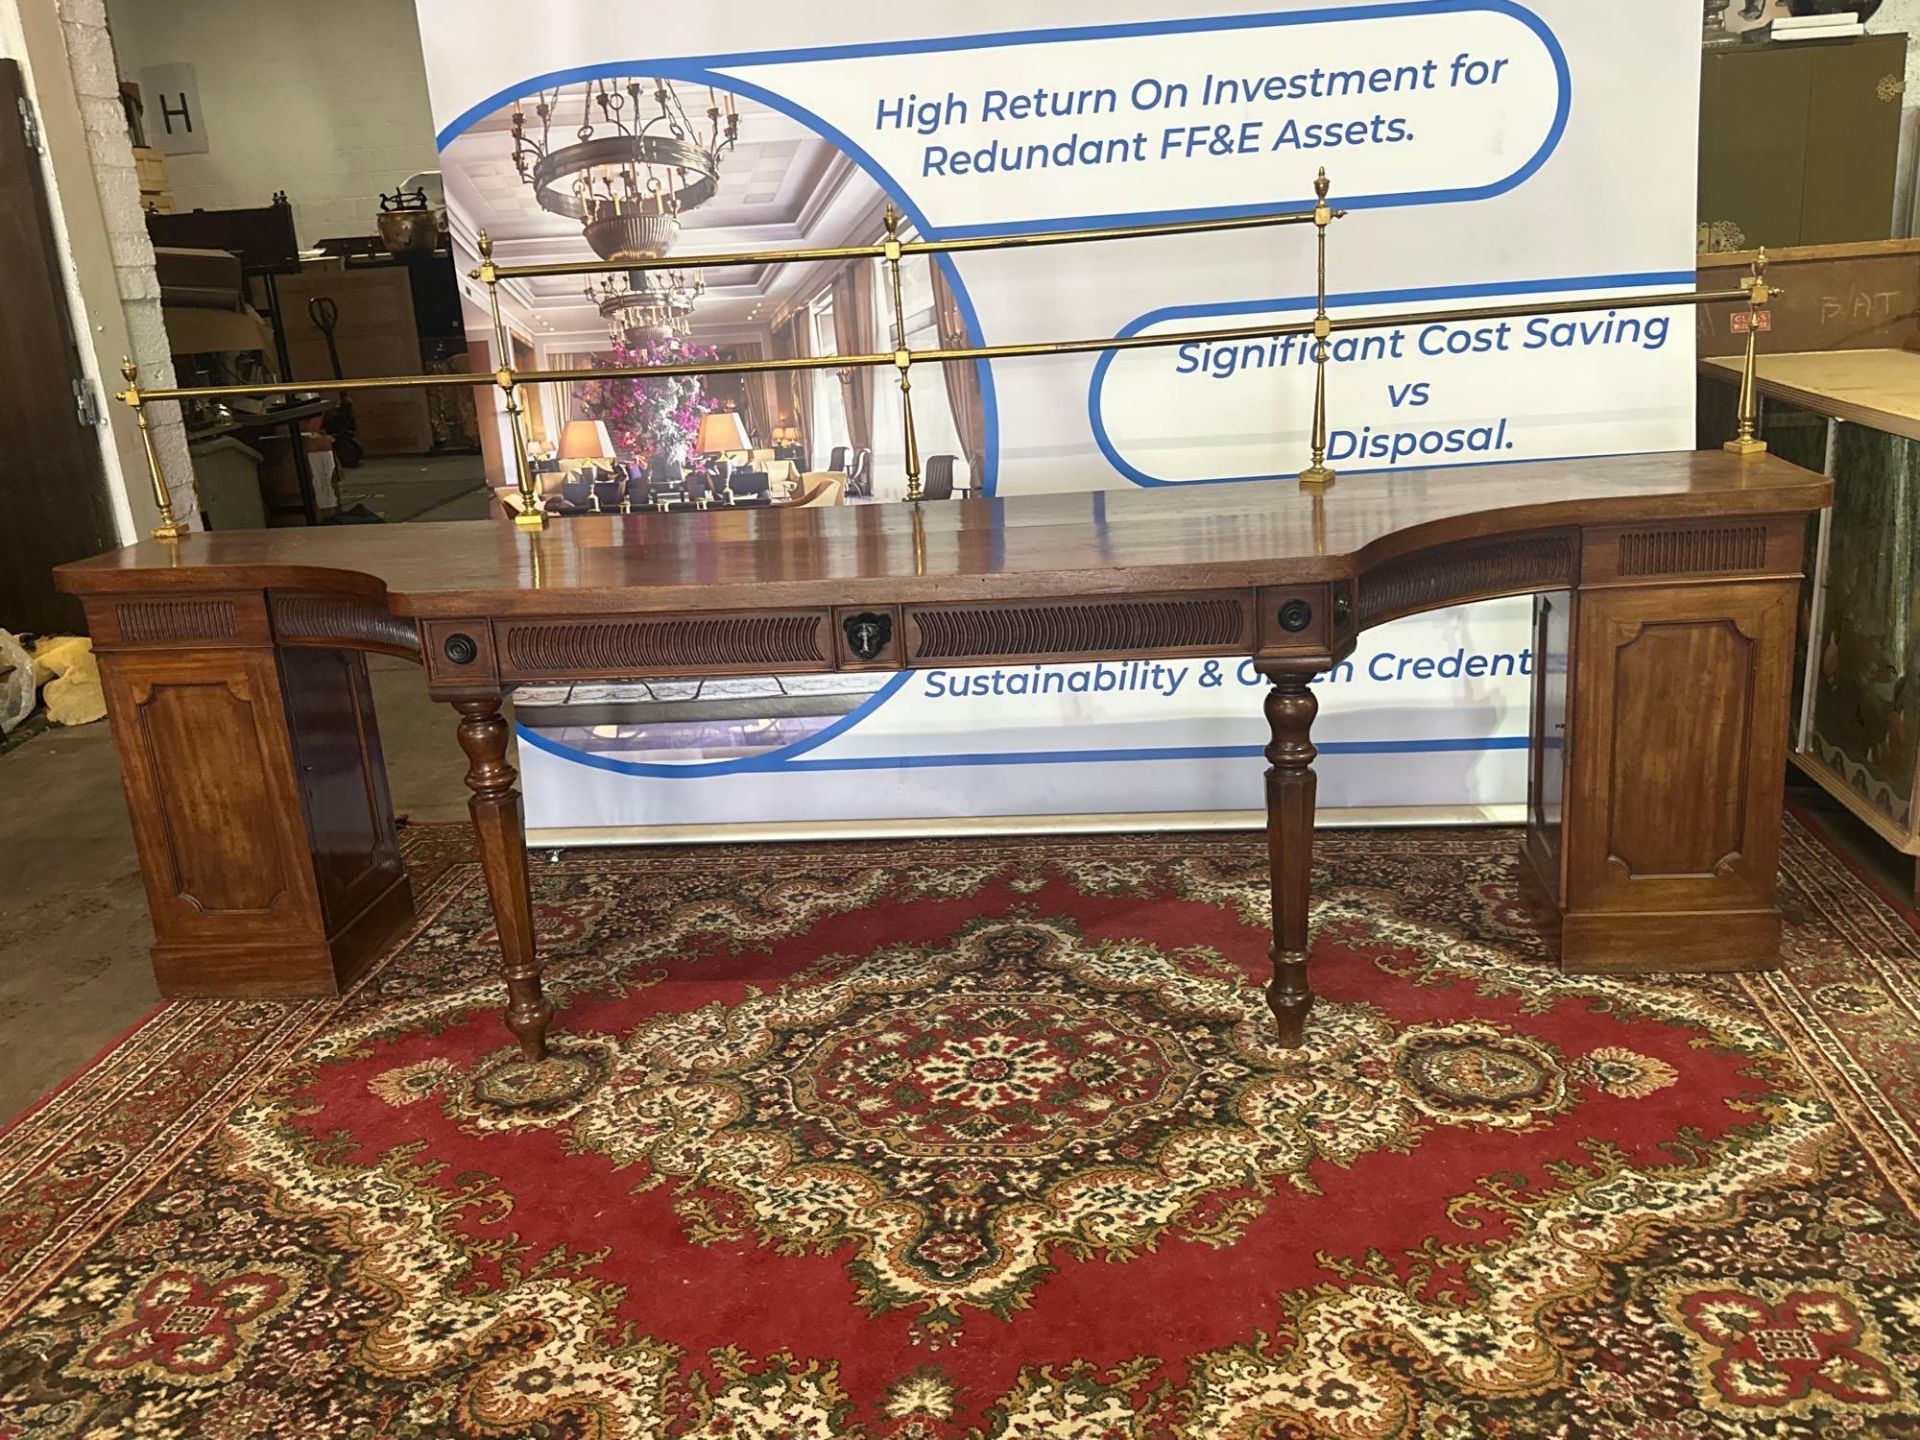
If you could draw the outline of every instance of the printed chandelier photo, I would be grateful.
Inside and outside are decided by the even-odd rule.
[[[721,159],[737,145],[741,121],[732,94],[722,96],[709,86],[704,131],[689,115],[673,82],[658,77],[651,81],[651,113],[644,116],[646,83],[637,78],[600,79],[583,83],[578,99],[578,123],[571,143],[555,144],[554,124],[564,125],[576,106],[566,90],[540,91],[533,106],[539,134],[530,133],[525,105],[517,102],[511,114],[514,164],[544,210],[581,221],[585,239],[596,255],[610,262],[662,257],[680,234],[678,216],[705,203],[717,192]]]
[[[683,338],[689,334],[696,300],[706,290],[704,277],[695,273],[691,278],[679,272],[666,272],[655,277],[641,271],[589,281],[582,292],[607,323],[612,340],[635,344]]]

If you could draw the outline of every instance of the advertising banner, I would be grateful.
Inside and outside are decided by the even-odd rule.
[[[1693,278],[1698,19],[1676,6],[1537,0],[1051,5],[1043,13],[1001,0],[905,7],[743,0],[722,9],[550,0],[536,14],[500,0],[417,0],[458,265],[470,269],[481,229],[507,264],[590,259],[614,242],[682,256],[872,243],[890,201],[920,237],[992,236],[1304,209],[1321,166],[1342,209],[1329,240],[1329,309],[1363,316],[1540,302],[1537,316],[1480,322],[1400,321],[1336,337],[1329,366],[1329,462],[1345,475],[1465,465],[1692,447],[1692,314],[1655,309],[1553,314],[1553,304],[1687,287]],[[1259,804],[1260,689],[1235,658],[1220,661],[921,672],[905,676],[604,687],[518,697],[530,823],[569,834],[674,824],[837,824],[1245,810]],[[876,262],[861,260],[520,282],[502,289],[517,367],[567,368],[607,357],[828,355],[1296,322],[1313,313],[1311,226],[949,255],[907,264],[903,337]],[[913,410],[929,474],[961,495],[1290,481],[1306,460],[1314,365],[1298,336],[917,368]],[[1530,658],[1527,602],[1511,600],[1383,626],[1321,689],[1322,807],[1502,807],[1522,800]],[[564,471],[569,422],[601,421],[617,458],[658,478],[705,462],[703,414],[734,411],[732,472],[801,488],[843,475],[845,503],[887,503],[905,494],[900,408],[891,373],[821,370],[663,390],[588,383],[531,387],[527,420],[536,447]],[[475,349],[493,344],[477,291],[468,293]]]

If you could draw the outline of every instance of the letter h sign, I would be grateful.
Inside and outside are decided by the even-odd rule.
[[[169,155],[208,152],[209,144],[193,65],[180,63],[142,68],[139,74],[143,111],[143,126],[147,142]]]

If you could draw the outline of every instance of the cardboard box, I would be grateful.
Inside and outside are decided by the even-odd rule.
[[[414,314],[409,274],[405,268],[383,266],[332,273],[317,271],[279,277],[278,289],[293,379],[329,379],[332,370],[324,335],[310,314],[309,301],[331,297],[338,311],[334,335],[344,376],[395,376],[421,373],[424,368]],[[351,392],[357,437],[367,455],[425,454],[432,448],[433,434],[425,390],[358,390]]]
[[[165,153],[154,147],[135,147],[132,152],[134,157],[139,189],[143,192],[155,193],[169,191],[169,183]]]

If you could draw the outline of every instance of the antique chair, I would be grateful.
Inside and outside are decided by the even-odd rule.
[[[765,506],[770,503],[770,480],[766,471],[757,469],[735,471],[728,480],[727,489],[731,494],[731,504],[737,507]]]
[[[843,503],[846,480],[844,475],[832,472],[808,474],[802,477],[804,491],[800,499],[791,503],[800,507],[829,506]]]
[[[954,494],[954,467],[958,457],[951,454],[936,454],[926,460],[922,497],[928,500],[950,500]]]
[[[848,480],[846,491],[848,496],[870,497],[872,493],[871,450],[865,446],[854,452],[847,472]]]

